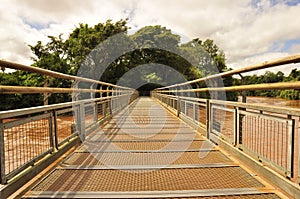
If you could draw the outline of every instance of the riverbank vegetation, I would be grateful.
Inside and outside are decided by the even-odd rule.
[[[291,70],[291,71],[288,75],[284,75],[284,73],[280,71],[276,73],[270,71],[266,71],[263,75],[257,75],[245,76],[246,84],[257,84],[268,83],[283,82],[287,82],[300,81],[300,69],[295,68]],[[287,90],[263,90],[251,91],[247,91],[247,96],[252,96],[271,97],[282,98],[286,99],[295,100],[300,100],[300,90],[293,89],[289,89]],[[236,80],[236,84],[240,85],[241,84],[241,80]]]

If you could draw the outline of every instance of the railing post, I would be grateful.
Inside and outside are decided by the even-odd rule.
[[[206,136],[208,140],[209,138],[210,131],[211,119],[211,115],[210,104],[210,100],[207,100],[206,103],[206,129],[207,133]]]
[[[118,109],[121,109],[123,106],[123,101],[125,97],[125,96],[122,95],[121,89],[119,89],[118,92]]]
[[[48,119],[49,130],[49,134],[50,140],[49,139],[50,143],[50,147],[54,150],[56,150],[56,148],[54,138],[53,122],[53,115],[51,112]]]
[[[242,96],[242,103],[246,103],[247,99],[247,92],[245,91],[243,91],[241,92]],[[241,81],[242,85],[247,85],[247,81],[245,77],[239,73],[238,75],[241,77]]]
[[[234,107],[234,136],[233,145],[236,146],[240,143],[240,134],[239,136],[240,132],[239,130],[240,120],[238,111],[236,107]]]
[[[122,93],[122,94],[125,93],[125,97],[123,97],[122,106],[123,108],[125,105],[129,105],[131,102],[131,98],[133,94],[132,92],[131,95],[129,91],[125,91],[123,92]]]
[[[168,108],[170,103],[170,98],[166,97],[166,104]],[[168,95],[170,94],[169,92]]]
[[[90,98],[93,99],[96,94],[97,93],[90,92]],[[95,88],[93,88],[95,84],[96,83],[93,83],[90,85],[90,89],[93,90]]]
[[[122,105],[121,100],[122,100],[121,95],[120,97],[118,90],[115,96],[115,103],[114,104],[116,105],[113,105],[114,109],[114,111],[118,111],[119,109]]]
[[[288,169],[287,177],[292,178],[294,177],[294,157],[295,159],[294,152],[294,134],[295,124],[294,120],[293,120],[291,115],[288,115],[288,119],[291,119],[290,122],[288,122],[288,155],[287,165]]]
[[[193,103],[193,119],[194,123],[196,119],[196,105],[197,104]]]
[[[181,109],[181,100],[179,96],[177,96],[177,117],[181,116],[180,115]]]
[[[111,108],[112,102],[112,92],[108,91],[107,92],[107,96],[111,98],[109,99],[108,100],[108,107],[105,108],[109,108],[108,109],[109,114],[112,114],[112,106]],[[107,90],[110,90],[110,86],[109,87],[108,85]]]
[[[99,87],[100,92],[99,95],[101,99],[103,96],[102,87],[104,86],[100,85],[100,89]]]
[[[120,91],[120,109],[122,109],[126,104],[127,101],[128,103],[127,104],[131,103],[128,101],[128,99],[129,95],[127,93],[123,92]]]
[[[174,97],[172,100],[172,109],[173,107],[176,111],[177,109],[177,98]]]
[[[98,105],[96,100],[94,103],[94,123],[97,123],[98,119]]]
[[[53,121],[54,119],[53,128],[54,126],[53,130],[53,134],[52,138],[54,135],[54,147],[57,151],[58,149],[58,144],[59,146],[58,141],[58,131],[57,118],[58,120],[57,115],[57,113],[54,109],[53,114]]]
[[[0,171],[1,179],[0,177],[1,183],[2,184],[6,184],[7,182],[7,180],[5,174],[5,149],[4,136],[4,132],[3,121],[4,120],[0,119]]]
[[[238,128],[237,132],[238,130],[237,144],[243,144],[243,118],[246,117],[239,113],[238,116],[239,117],[238,120],[237,126]],[[241,107],[237,108],[242,111],[246,111],[246,108],[239,108]],[[261,110],[260,113],[261,114],[262,114]]]
[[[80,133],[79,135],[82,141],[82,143],[85,139],[85,111],[84,102],[81,102],[79,105],[79,114],[78,118],[80,127],[79,130],[80,128]]]
[[[106,104],[105,99],[102,103],[102,113],[104,119],[106,116]]]
[[[299,144],[298,145],[297,148],[298,146],[298,184],[300,184],[300,159],[299,161],[300,157],[300,148]],[[297,139],[298,142],[296,143],[300,143],[299,142],[300,140],[300,116],[298,119],[298,136],[297,137],[298,141]]]

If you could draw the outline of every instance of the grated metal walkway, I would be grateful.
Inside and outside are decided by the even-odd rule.
[[[23,198],[211,198],[280,198],[257,177],[249,173],[220,151],[211,143],[187,125],[150,98],[139,98],[136,102],[115,116],[101,129],[87,136],[86,141],[63,161],[60,166],[53,171],[26,194]]]

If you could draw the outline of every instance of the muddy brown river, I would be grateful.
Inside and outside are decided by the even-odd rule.
[[[260,104],[272,106],[285,107],[300,108],[300,100],[291,100],[279,98],[267,97],[247,97],[247,103],[258,103]],[[238,101],[241,102],[241,97],[240,98],[239,96]]]

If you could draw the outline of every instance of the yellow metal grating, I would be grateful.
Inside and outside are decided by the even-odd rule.
[[[260,194],[252,194],[236,195],[232,195],[216,196],[212,196],[194,197],[188,197],[188,199],[281,199],[276,194],[270,193],[264,193]],[[187,197],[177,197],[175,198],[171,198],[174,199],[187,199]],[[170,198],[159,198],[162,199],[172,199]]]
[[[180,190],[191,190],[235,188],[258,188],[264,186],[249,174],[239,167],[224,167],[222,168],[213,168],[173,169],[147,170],[89,170],[57,169],[33,189],[33,191],[95,191],[99,192],[144,191],[157,191]]]
[[[190,140],[197,139],[201,139],[201,136],[198,134],[179,134],[181,133],[175,134],[133,134],[127,133],[129,134],[96,134],[87,139],[87,141],[93,141],[118,140],[143,140],[147,141],[156,140],[170,140],[170,141],[174,139],[186,139]]]
[[[211,143],[207,141],[201,141],[183,141],[177,142],[165,141],[153,142],[155,141],[148,142],[150,141],[121,141],[105,142],[101,142],[97,144],[92,147],[88,147],[84,145],[79,148],[78,151],[83,152],[88,151],[87,147],[88,148],[92,149],[90,150],[95,150],[99,152],[101,151],[116,150],[165,150],[163,151],[170,150],[190,150],[205,149],[207,148],[212,149],[213,147]]]
[[[224,155],[218,151],[211,151],[209,152],[181,152],[183,153],[175,152],[149,153],[138,152],[122,153],[77,153],[70,154],[72,155],[64,161],[64,164],[71,165],[91,166],[92,165],[149,165],[182,164],[207,164],[224,163],[224,164],[232,162],[231,160]]]
[[[203,197],[190,197],[188,198],[225,199],[264,199],[279,198],[276,194],[268,193],[264,186],[254,177],[238,166],[232,166],[234,163],[220,151],[210,149],[218,149],[194,130],[163,109],[155,102],[148,98],[141,98],[131,106],[135,109],[124,110],[105,125],[100,133],[95,132],[87,136],[86,142],[64,160],[61,169],[57,168],[32,189],[26,197],[58,197],[83,197],[87,196],[97,198],[97,196],[117,196],[123,193],[122,197],[138,196],[137,194],[146,193],[148,197],[157,197],[166,196],[160,193],[171,193],[168,198],[181,198],[175,196],[190,196],[200,195]],[[149,109],[152,109],[151,115]]]

